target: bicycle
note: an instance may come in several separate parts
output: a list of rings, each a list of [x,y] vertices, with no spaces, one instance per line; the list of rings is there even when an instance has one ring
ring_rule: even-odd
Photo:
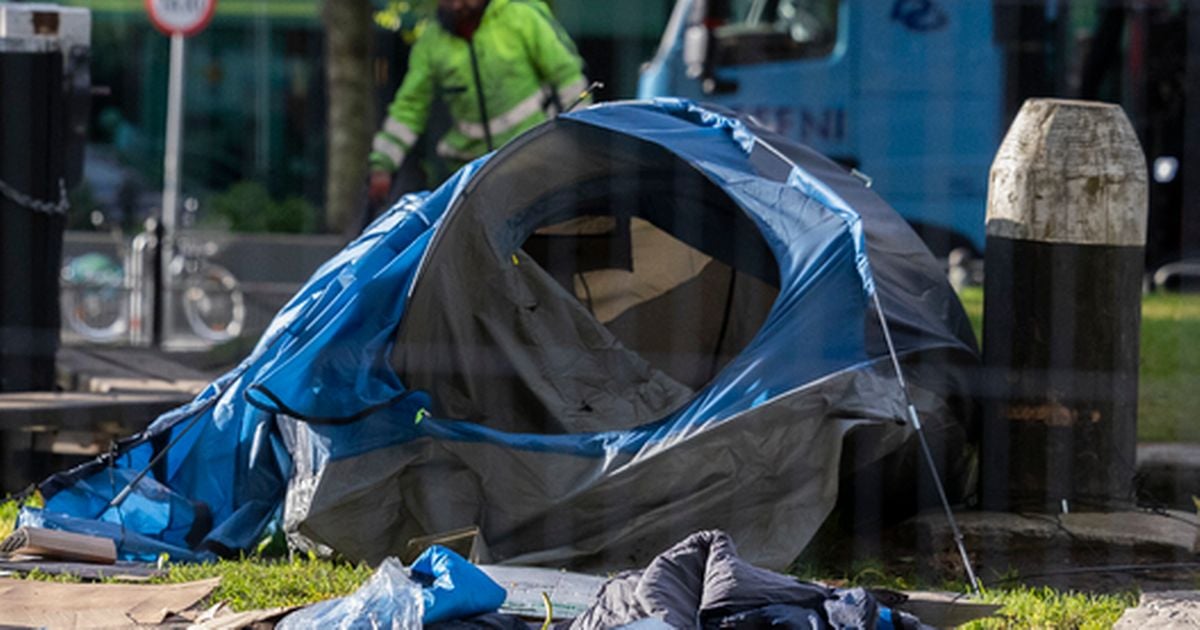
[[[105,254],[92,252],[67,260],[62,269],[60,298],[63,320],[72,331],[92,341],[113,342],[125,337],[129,331],[129,313],[123,270],[120,264]]]
[[[87,340],[100,343],[115,343],[125,341],[138,345],[149,344],[151,316],[155,294],[153,283],[152,252],[158,245],[153,226],[148,225],[146,230],[136,236],[126,245],[119,230],[114,231],[122,264],[106,254],[91,252],[67,260],[62,268],[61,307],[64,322],[69,330]],[[189,332],[205,342],[220,343],[237,338],[243,332],[246,319],[245,297],[235,276],[227,269],[211,261],[219,249],[214,241],[187,235],[176,239],[173,255],[166,267],[166,285],[172,298],[168,303],[178,303]],[[194,215],[197,205],[193,198],[184,203],[187,219]]]
[[[176,281],[168,281],[168,286],[179,286],[183,312],[191,332],[207,341],[218,343],[235,339],[242,333],[246,317],[245,298],[234,275],[225,268],[212,262],[210,258],[218,252],[215,242],[181,238],[176,244],[176,254],[168,266],[168,277]]]

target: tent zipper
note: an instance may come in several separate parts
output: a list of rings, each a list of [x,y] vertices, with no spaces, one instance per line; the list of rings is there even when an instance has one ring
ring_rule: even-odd
[[[476,91],[479,109],[484,131],[485,140],[488,152],[494,151],[494,148],[490,128],[490,122],[487,111],[483,90],[480,72],[475,49],[473,45],[473,38],[469,38],[467,42],[469,50],[472,70]]]

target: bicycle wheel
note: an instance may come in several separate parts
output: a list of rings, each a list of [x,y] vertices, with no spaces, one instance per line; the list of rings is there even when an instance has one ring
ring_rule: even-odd
[[[182,308],[189,327],[194,334],[207,341],[220,342],[232,340],[241,334],[245,321],[245,309],[244,296],[235,277],[227,270],[217,265],[207,264],[194,273],[184,274]]]
[[[62,270],[61,311],[63,319],[71,331],[90,341],[106,343],[125,339],[129,330],[129,304],[123,282],[123,271],[117,263],[103,254],[91,253],[69,260]]]

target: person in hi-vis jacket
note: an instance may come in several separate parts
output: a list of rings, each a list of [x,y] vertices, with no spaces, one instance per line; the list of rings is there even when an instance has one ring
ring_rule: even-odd
[[[428,25],[418,38],[411,51],[408,71],[392,102],[379,132],[375,135],[370,156],[370,198],[375,204],[387,202],[393,175],[424,130],[435,94],[441,94],[452,118],[451,127],[437,144],[436,152],[451,171],[497,147],[577,101],[586,90],[582,62],[572,41],[541,0],[438,0],[437,21]]]

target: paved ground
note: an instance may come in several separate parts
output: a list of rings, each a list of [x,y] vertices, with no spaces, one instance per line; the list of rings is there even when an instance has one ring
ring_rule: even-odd
[[[1144,443],[1138,445],[1137,453],[1138,487],[1139,495],[1176,509],[1194,511],[1200,508],[1192,498],[1200,495],[1200,444],[1184,443]]]
[[[1128,511],[1109,513],[1074,513],[1058,515],[967,512],[958,514],[957,518],[976,570],[985,583],[1000,584],[1009,579],[1018,579],[1022,583],[1096,592],[1112,592],[1132,590],[1153,591],[1196,588],[1200,557],[1196,553],[1200,522],[1195,513]],[[961,567],[944,514],[931,512],[906,523],[908,538],[933,552],[932,558],[945,557],[951,569]]]
[[[1114,626],[1114,630],[1167,629],[1189,629],[1200,628],[1200,591],[1166,591],[1143,594],[1138,606],[1127,610]]]

